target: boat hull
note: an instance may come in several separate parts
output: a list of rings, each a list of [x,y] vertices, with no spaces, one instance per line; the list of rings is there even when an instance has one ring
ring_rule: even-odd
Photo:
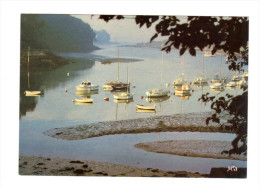
[[[25,91],[25,95],[27,96],[40,95],[41,93],[41,91]]]
[[[136,104],[136,106],[138,109],[147,110],[155,110],[156,106],[154,104],[153,106],[141,105]]]
[[[79,85],[75,87],[77,88],[76,89],[79,91],[92,91],[100,89],[99,88],[99,86],[85,86]]]
[[[84,98],[82,99],[75,99],[77,103],[93,103],[93,99],[85,98],[87,99]]]

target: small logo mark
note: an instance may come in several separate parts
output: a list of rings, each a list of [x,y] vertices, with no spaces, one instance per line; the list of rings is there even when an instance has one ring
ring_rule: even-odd
[[[235,171],[235,173],[238,169],[236,166],[232,165],[233,166],[228,166],[227,172],[231,171]]]

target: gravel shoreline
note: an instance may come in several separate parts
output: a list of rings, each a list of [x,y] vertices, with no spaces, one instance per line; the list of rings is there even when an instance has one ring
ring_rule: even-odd
[[[218,124],[210,122],[208,126],[205,123],[206,118],[212,114],[209,112],[206,113],[197,113],[177,114],[165,116],[157,116],[146,118],[132,119],[128,120],[112,121],[101,122],[75,126],[62,128],[58,128],[47,130],[43,134],[54,138],[66,140],[78,140],[101,136],[105,135],[120,134],[140,133],[159,132],[176,131],[180,132],[184,131],[201,132],[231,132],[226,130],[221,130]]]
[[[208,174],[202,174],[197,172],[193,173],[184,171],[165,171],[157,169],[147,168],[141,168],[118,164],[114,164],[105,162],[101,162],[84,160],[79,160],[56,158],[47,158],[27,156],[19,156],[19,175],[31,175],[54,176],[109,176],[114,177],[112,176],[133,177],[194,177],[192,178],[208,177]]]
[[[233,155],[229,156],[228,154],[221,154],[222,151],[232,149],[232,147],[231,142],[223,141],[200,140],[172,140],[170,141],[163,141],[151,142],[139,143],[134,146],[138,148],[150,152],[162,153],[176,155],[194,157],[211,158],[220,159],[224,159],[239,160],[246,161],[247,157],[243,155]]]

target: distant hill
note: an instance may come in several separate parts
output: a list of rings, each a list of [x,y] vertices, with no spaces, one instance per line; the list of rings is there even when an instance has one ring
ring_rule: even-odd
[[[90,25],[77,18],[67,15],[41,14],[43,15],[39,15],[39,18],[44,21],[45,24],[41,31],[44,33],[43,40],[44,38],[43,44],[47,46],[51,51],[56,52],[88,52],[99,48],[93,45],[94,40],[96,35],[90,26]]]
[[[81,21],[80,19],[67,15],[29,14],[21,14],[21,35],[20,66],[27,66],[27,59],[28,47],[30,47],[31,55],[30,61],[31,67],[36,69],[41,67],[43,69],[47,69],[56,68],[63,65],[68,64],[67,60],[61,57],[59,57],[54,53],[67,52],[89,52],[99,48],[93,45],[96,34],[88,24]]]
[[[94,41],[94,42],[99,43],[109,43],[110,41],[110,37],[109,33],[105,30],[101,30],[99,31],[95,31],[96,35],[96,37]]]

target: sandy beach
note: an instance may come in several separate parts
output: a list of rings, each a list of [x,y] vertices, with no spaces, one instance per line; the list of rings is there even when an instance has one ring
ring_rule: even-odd
[[[210,122],[207,126],[204,120],[212,114],[209,112],[206,113],[194,113],[180,114],[176,114],[165,116],[156,116],[147,118],[131,119],[127,120],[111,121],[101,122],[75,126],[60,128],[56,128],[45,131],[43,134],[54,138],[66,140],[78,140],[101,136],[105,135],[120,134],[139,133],[160,132],[175,131],[180,132],[184,131],[199,132],[231,132],[227,130],[221,130],[218,124]]]
[[[246,161],[247,157],[243,155],[233,155],[229,156],[228,154],[222,154],[221,152],[225,150],[229,150],[233,148],[230,142],[222,141],[199,140],[171,140],[171,141],[149,142],[136,144],[135,147],[142,149],[149,152],[163,153],[175,155],[194,157],[195,157],[222,159],[239,160]]]
[[[116,176],[137,177],[192,177],[196,178],[203,177],[208,177],[208,175],[199,173],[198,172],[194,173],[183,171],[175,171],[175,172],[149,168],[141,168],[124,165],[93,161],[83,160],[64,159],[58,158],[49,158],[35,157],[19,156],[19,175],[31,175],[54,176],[108,176],[112,177]]]

